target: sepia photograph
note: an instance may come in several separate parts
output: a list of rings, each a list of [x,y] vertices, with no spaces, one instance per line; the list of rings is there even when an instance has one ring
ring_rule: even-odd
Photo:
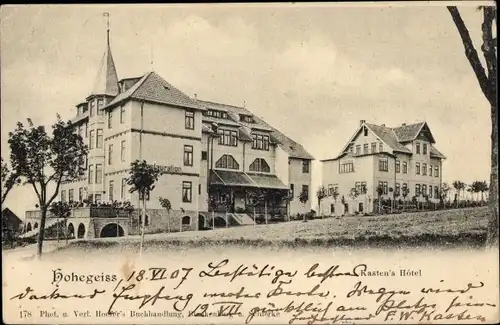
[[[2,263],[4,323],[113,324],[220,324],[491,323],[499,322],[497,37],[495,2],[404,2],[224,4],[8,5],[1,6],[1,93]]]

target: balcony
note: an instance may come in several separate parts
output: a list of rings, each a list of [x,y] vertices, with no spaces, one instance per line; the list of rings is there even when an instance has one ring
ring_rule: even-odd
[[[102,207],[84,207],[80,208],[72,208],[70,218],[105,218],[128,217],[130,212],[122,208]],[[26,212],[26,219],[40,219],[41,215],[41,210],[31,210]],[[47,214],[47,218],[55,218],[56,216],[49,212]]]

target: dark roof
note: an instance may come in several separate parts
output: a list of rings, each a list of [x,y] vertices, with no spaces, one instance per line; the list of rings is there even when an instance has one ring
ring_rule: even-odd
[[[8,208],[4,208],[1,212],[2,222],[2,227],[4,228],[8,227],[9,228],[13,228],[17,229],[22,222],[22,220],[13,212]]]
[[[405,147],[404,143],[410,142],[416,139],[422,131],[430,138],[431,147],[430,152],[431,157],[445,159],[446,157],[435,148],[432,145],[435,141],[429,127],[426,122],[420,122],[414,124],[401,126],[393,128],[387,127],[384,125],[378,125],[367,123],[363,123],[357,130],[347,145],[343,148],[341,153],[337,157],[323,160],[321,161],[327,161],[336,160],[342,157],[347,149],[350,142],[362,131],[362,127],[365,126],[369,128],[380,140],[386,144],[395,152],[397,152],[412,155],[412,151]]]
[[[419,122],[421,123],[417,123],[408,125],[404,125],[399,127],[393,128],[392,129],[397,138],[398,142],[409,142],[414,140],[418,135],[423,126],[427,123],[425,122]]]
[[[197,101],[209,109],[214,109],[236,114],[236,116],[229,114],[232,118],[237,119],[239,118],[239,114],[250,116],[254,119],[255,123],[247,123],[238,121],[239,124],[248,128],[270,132],[271,141],[278,144],[291,158],[314,160],[314,157],[305,150],[302,146],[273,127],[255,115],[246,108],[209,101],[199,100]],[[220,119],[214,118],[221,123],[226,119]],[[203,120],[207,119],[204,115]]]
[[[392,153],[384,151],[382,152],[368,153],[364,154],[354,155],[351,157],[357,157],[355,158],[366,156],[383,155],[387,155],[391,157],[396,157]],[[325,159],[321,160],[321,162],[334,161],[339,159],[349,154],[346,152],[343,153],[334,158]]]
[[[392,129],[384,126],[382,126],[371,124],[365,123],[366,126],[371,130],[384,142],[394,150],[397,151],[405,153],[410,153],[411,155],[411,150],[410,150],[398,142],[398,140],[395,135],[395,134]]]
[[[430,156],[433,157],[437,158],[446,159],[446,157],[439,151],[434,147],[432,146],[430,146]]]
[[[166,81],[155,72],[148,72],[135,84],[124,92],[119,94],[109,103],[104,107],[107,108],[112,107],[126,100],[131,99],[141,100],[158,103],[171,105],[181,107],[196,109],[202,109],[202,107],[194,100]]]

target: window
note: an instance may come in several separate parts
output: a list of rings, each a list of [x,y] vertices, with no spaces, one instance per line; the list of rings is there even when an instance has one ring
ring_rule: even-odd
[[[121,199],[125,199],[126,188],[127,184],[127,180],[126,178],[122,178],[121,183]]]
[[[218,129],[217,134],[218,132],[219,138],[219,145],[233,146],[236,147],[238,142],[237,133],[236,131],[230,130]]]
[[[424,143],[423,146],[423,155],[427,155],[427,144]]]
[[[182,201],[185,202],[192,202],[192,182],[188,181],[184,181],[182,185]]]
[[[108,165],[112,165],[113,150],[113,146],[111,143],[108,147]]]
[[[61,202],[66,202],[66,190],[62,190],[61,193]]]
[[[294,195],[294,184],[290,184],[290,195],[293,201]]]
[[[366,194],[367,192],[367,185],[365,181],[363,181],[362,183],[361,181],[361,186],[360,193],[362,194]]]
[[[73,202],[74,200],[74,191],[73,189],[69,189],[68,192],[68,200],[69,202]]]
[[[257,134],[252,134],[252,138],[253,140],[252,145],[252,149],[260,150],[264,150],[268,151],[269,149],[269,136],[265,135]]]
[[[308,160],[303,160],[302,163],[302,172],[305,173],[309,173],[310,171],[310,161]]]
[[[198,186],[198,195],[201,195],[202,189],[202,187],[200,183]]]
[[[124,124],[125,120],[125,107],[123,104],[120,108],[120,124]]]
[[[94,148],[95,132],[96,131],[92,130],[90,131],[89,144],[89,149],[93,149]]]
[[[379,158],[379,171],[388,171],[388,158]]]
[[[93,183],[94,175],[94,166],[91,164],[90,166],[89,164],[88,180],[89,184],[92,184]]]
[[[110,110],[108,114],[108,129],[112,129],[112,111]]]
[[[420,154],[420,143],[416,143],[416,154]]]
[[[97,203],[101,202],[101,194],[95,194],[94,199],[95,197],[95,202]]]
[[[420,175],[420,163],[416,163],[416,175]]]
[[[102,148],[103,144],[103,130],[101,129],[97,129],[97,137],[96,148]]]
[[[334,190],[334,188],[332,184],[329,184],[328,187],[328,196],[333,196]]]
[[[397,160],[395,162],[395,169],[396,173],[400,173],[401,172],[400,168],[401,166],[400,167],[400,162],[401,161]]]
[[[215,167],[217,168],[232,169],[237,170],[239,169],[239,165],[235,159],[230,155],[224,155],[216,162]]]
[[[264,172],[268,173],[270,172],[270,168],[266,161],[264,159],[260,158],[257,158],[250,164],[249,169],[250,171],[259,172]]]
[[[356,145],[356,155],[360,155],[361,153],[361,145]]]
[[[403,162],[403,173],[406,174],[408,173],[408,167],[407,162]]]
[[[84,126],[82,125],[81,124],[78,128],[78,133],[80,136],[80,137],[84,138]]]
[[[91,118],[94,114],[95,104],[95,102],[93,99],[90,103],[90,114],[89,114]]]
[[[354,164],[351,162],[347,163],[344,163],[340,165],[340,173],[349,173],[354,172]]]
[[[388,194],[388,182],[383,182],[383,194],[386,195]]]
[[[432,198],[433,192],[433,190],[432,185],[429,185],[429,193],[428,191],[429,195],[428,193],[429,198]]]
[[[96,184],[101,184],[102,182],[103,175],[102,174],[102,164],[96,164]]]
[[[188,216],[184,216],[182,219],[182,225],[190,225],[191,223],[191,218]]]
[[[420,196],[421,192],[420,191],[420,184],[416,184],[415,187],[415,194],[416,196]]]
[[[434,177],[439,177],[439,166],[435,166],[435,170],[433,171],[435,171],[434,175],[436,176]]]
[[[395,185],[395,196],[399,196],[400,194],[400,185],[401,184],[397,183]]]
[[[89,137],[88,136],[88,123],[85,123],[85,138]]]
[[[435,186],[434,189],[434,196],[435,198],[439,198],[439,190],[438,186]]]
[[[367,143],[363,145],[363,154],[368,154],[369,145]]]
[[[184,166],[193,166],[193,146],[189,145],[184,145]]]
[[[379,152],[383,152],[383,143],[379,143]]]
[[[125,140],[122,140],[121,143],[121,147],[120,152],[121,162],[125,162],[125,156],[126,144]]]
[[[82,202],[83,200],[83,188],[79,188],[79,202]]]
[[[363,128],[364,136],[368,136],[368,129],[365,127]]]
[[[201,160],[206,161],[208,157],[208,155],[207,151],[202,151],[201,156]]]
[[[407,195],[408,193],[408,187],[407,183],[403,183],[402,190],[402,194],[403,194]]]
[[[431,176],[432,178],[433,174],[433,165],[429,165],[429,176]]]
[[[185,128],[188,129],[194,129],[194,112],[186,110],[185,115]]]
[[[422,166],[422,175],[425,176],[427,175],[427,164],[424,163]]]
[[[349,153],[353,154],[354,150],[353,144],[350,144],[348,147],[348,149]]]
[[[335,206],[336,205],[332,204],[330,206],[330,213],[335,213]]]
[[[376,147],[377,149],[376,143],[371,143],[371,153],[375,153],[376,151]]]
[[[310,195],[309,194],[309,186],[307,185],[302,185],[302,193],[305,193],[306,196]]]
[[[109,201],[113,202],[114,200],[114,182],[115,181],[111,180],[109,182],[109,187],[108,191],[109,191],[108,193]]]
[[[97,115],[103,115],[103,109],[104,103],[103,99],[99,99],[97,102]]]
[[[422,194],[423,196],[427,195],[427,186],[426,185],[422,185]]]

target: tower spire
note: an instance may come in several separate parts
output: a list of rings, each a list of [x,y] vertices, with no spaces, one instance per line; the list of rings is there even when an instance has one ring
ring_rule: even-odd
[[[95,83],[93,91],[93,95],[107,95],[114,96],[118,94],[118,78],[113,58],[111,51],[110,40],[110,34],[109,13],[104,11],[103,15],[106,20],[106,47],[101,63]]]

